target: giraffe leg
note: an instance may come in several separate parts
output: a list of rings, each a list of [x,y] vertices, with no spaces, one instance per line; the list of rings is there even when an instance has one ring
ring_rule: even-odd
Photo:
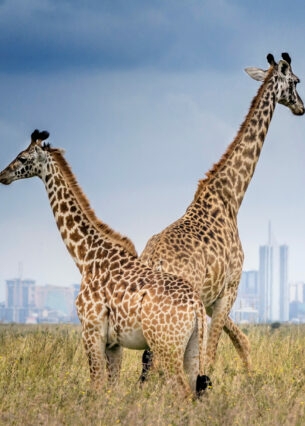
[[[82,335],[83,343],[88,359],[90,372],[90,376],[94,389],[100,389],[104,382],[105,377],[104,373],[105,363],[106,360],[104,347],[100,332],[96,327],[83,326]]]
[[[230,338],[235,348],[243,362],[245,367],[247,371],[251,371],[252,365],[250,353],[250,345],[249,341],[247,337],[231,319],[232,318],[228,317],[225,323],[224,330]]]
[[[139,380],[140,384],[142,385],[147,379],[148,374],[150,369],[152,365],[153,359],[153,352],[149,350],[145,350],[143,353],[142,358],[142,371]]]
[[[165,378],[171,382],[172,386],[176,386],[177,390],[181,391],[183,397],[187,397],[193,393],[186,374],[184,370],[184,355],[188,341],[192,333],[193,325],[193,316],[189,319],[185,317],[181,316],[181,324],[171,324],[165,321],[153,323],[151,317],[151,305],[144,300],[142,301],[141,320],[143,333],[147,343],[154,355],[154,362],[164,373]],[[180,331],[185,330],[182,334]],[[176,318],[180,318],[177,314]]]
[[[228,297],[224,296],[218,299],[213,306],[212,310],[211,321],[208,335],[207,352],[207,357],[206,368],[209,373],[215,361],[217,348],[220,339],[221,333],[225,325],[230,309],[231,305],[228,300]],[[211,307],[209,307],[208,311],[211,312]]]
[[[204,391],[209,387],[212,387],[212,383],[209,377],[203,374],[205,369],[206,337],[207,329],[206,324],[206,320],[205,318],[204,325],[203,335],[199,336],[198,324],[197,320],[192,334],[187,345],[184,355],[184,369],[188,377],[191,388],[193,393],[198,398],[203,395]],[[200,345],[204,345],[201,348]]]
[[[184,370],[184,355],[186,345],[184,341],[174,339],[169,342],[167,337],[168,335],[166,328],[161,326],[161,330],[156,331],[151,329],[143,332],[150,346],[149,356],[153,354],[154,365],[156,364],[164,374],[165,378],[182,392],[182,397],[187,397],[193,393],[186,374]],[[151,364],[149,364],[148,369],[150,368]],[[145,321],[144,326],[145,328]]]
[[[154,348],[154,356],[158,361],[167,379],[171,384],[173,388],[176,386],[178,391],[180,391],[183,398],[186,398],[194,394],[193,390],[191,388],[186,374],[184,370],[183,353],[185,348],[176,347],[172,350],[168,347],[163,346],[161,350],[157,348]]]
[[[223,328],[230,338],[238,354],[242,360],[247,371],[251,371],[252,365],[250,353],[250,346],[249,341],[247,337],[231,319],[228,315]],[[142,385],[147,379],[148,373],[150,369],[152,364],[153,352],[148,350],[143,352],[142,361],[142,371],[139,380]],[[187,373],[191,378],[191,371],[193,370],[194,360],[191,355],[192,349],[187,348],[184,363]],[[212,318],[213,311],[211,306],[207,310],[207,314]],[[196,379],[192,376],[191,383],[191,388],[194,389],[194,382],[196,385]],[[215,356],[216,354],[217,345],[215,348]],[[208,343],[209,347],[211,347],[211,343]]]
[[[232,320],[228,315],[223,328],[226,333],[227,333],[243,363],[247,371],[251,371],[252,365],[250,353],[250,346],[248,338]],[[207,313],[212,319],[213,315],[213,307],[209,306],[206,310]]]
[[[198,329],[197,324],[191,336],[186,348],[184,355],[184,368],[189,380],[190,385],[193,392],[197,391],[196,390],[196,385],[197,377],[200,371],[199,364],[199,356],[198,333]]]
[[[110,385],[114,385],[118,382],[121,368],[122,360],[123,349],[120,345],[116,345],[110,348],[109,349],[106,345],[106,366],[108,377],[108,382]]]

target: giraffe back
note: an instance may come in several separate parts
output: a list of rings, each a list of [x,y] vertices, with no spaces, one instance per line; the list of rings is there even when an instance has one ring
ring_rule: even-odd
[[[221,201],[210,186],[198,193],[184,215],[166,228],[162,232],[151,237],[143,251],[140,257],[143,262],[155,269],[177,275],[188,280],[193,287],[200,293],[206,306],[211,305],[221,292],[226,284],[231,281],[239,282],[243,260],[243,252],[238,233],[236,221],[227,210]]]

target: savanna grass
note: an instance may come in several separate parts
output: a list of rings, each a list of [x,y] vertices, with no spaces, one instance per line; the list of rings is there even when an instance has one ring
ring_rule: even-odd
[[[218,352],[218,357],[212,377],[213,386],[200,401],[182,401],[177,396],[175,388],[164,382],[157,372],[151,374],[148,382],[141,390],[137,382],[141,367],[141,352],[125,350],[120,382],[116,388],[110,389],[106,387],[96,394],[90,387],[88,367],[82,344],[80,327],[68,325],[54,326],[48,325],[35,326],[1,325],[0,330],[0,425],[11,425],[161,425],[305,425],[305,326],[282,326],[276,330],[266,326],[254,326],[246,328],[252,347],[253,371],[249,374],[245,373],[233,347],[225,335],[221,339]]]

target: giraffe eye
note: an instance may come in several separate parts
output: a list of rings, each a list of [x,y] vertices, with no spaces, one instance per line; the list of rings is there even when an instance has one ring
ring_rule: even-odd
[[[27,158],[26,157],[22,157],[22,156],[18,158],[21,163],[24,164],[27,160]]]

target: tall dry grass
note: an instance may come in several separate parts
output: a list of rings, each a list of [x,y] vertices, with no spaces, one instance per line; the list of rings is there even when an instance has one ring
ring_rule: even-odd
[[[137,382],[140,371],[141,352],[125,351],[122,372],[119,387],[112,389],[104,389],[97,394],[90,390],[89,373],[80,335],[80,328],[76,326],[31,326],[1,325],[0,330],[0,425],[155,425],[305,425],[305,326],[282,326],[274,331],[266,326],[254,326],[247,329],[252,346],[253,372],[249,375],[244,372],[235,351],[225,335],[221,339],[216,366],[212,377],[213,387],[201,401],[178,401],[175,389],[163,382],[157,373],[153,373],[144,388],[140,389]]]

